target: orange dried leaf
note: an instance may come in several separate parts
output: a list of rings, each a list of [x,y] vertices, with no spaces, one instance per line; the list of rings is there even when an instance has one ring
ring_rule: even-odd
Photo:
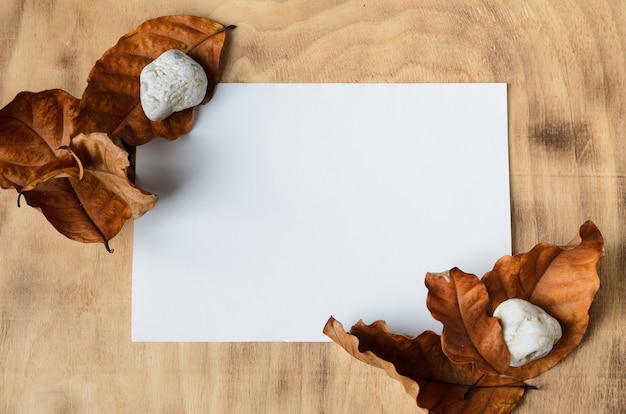
[[[138,218],[154,207],[157,201],[156,196],[141,189],[130,182],[126,171],[130,166],[127,152],[114,144],[105,133],[93,133],[91,134],[81,134],[73,138],[71,146],[83,164],[85,173],[92,175],[110,191],[120,197],[130,208],[134,219]]]
[[[70,142],[70,127],[71,121],[78,111],[79,101],[75,98],[62,90],[49,90],[37,93],[27,92],[20,93],[0,111],[0,187],[5,188],[13,187],[20,191],[25,186],[35,171],[67,152],[65,148]]]
[[[414,338],[407,337],[389,332],[385,323],[379,320],[368,326],[360,320],[347,334],[340,323],[331,317],[324,328],[324,333],[357,359],[384,370],[393,378],[401,382],[407,391],[416,401],[419,406],[434,414],[461,413],[504,414],[510,412],[521,399],[525,392],[526,387],[522,384],[511,384],[509,379],[502,378],[498,381],[491,381],[490,386],[476,385],[482,376],[469,364],[456,364],[449,360],[442,351],[440,336],[431,331],[427,331]]]
[[[490,308],[495,309],[502,301],[514,297],[524,299],[540,307],[559,321],[564,335],[547,356],[517,368],[509,368],[505,374],[522,379],[532,378],[551,368],[576,348],[586,332],[589,321],[589,309],[601,282],[596,270],[597,263],[604,255],[604,240],[597,226],[592,221],[587,221],[580,227],[578,236],[566,248],[543,243],[534,247],[530,252],[513,256],[505,256],[498,260],[493,269],[482,278],[490,297]]]
[[[509,365],[510,355],[504,339],[499,321],[488,313],[489,298],[485,287],[475,275],[466,274],[456,267],[447,272],[439,274],[427,273],[426,278],[426,285],[429,290],[427,298],[427,305],[434,318],[443,323],[442,340],[444,353],[455,363],[474,363],[479,371],[485,374],[494,375],[500,374],[506,371]]]
[[[30,176],[20,191],[20,195],[24,192],[30,191],[40,184],[54,178],[72,177],[81,180],[84,174],[82,163],[74,153],[68,149],[68,153],[60,156],[35,170]],[[19,205],[19,197],[18,199],[18,207]]]
[[[89,174],[85,174],[82,180],[67,178],[54,179],[41,184],[35,190],[23,193],[24,197],[30,206],[39,208],[50,223],[61,233],[73,240],[88,243],[104,243],[109,251],[108,241],[116,235],[125,223],[132,215],[130,208],[119,196],[102,187],[99,181]],[[90,204],[83,204],[83,200],[88,200]]]
[[[207,102],[212,96],[220,75],[220,61],[227,34],[229,28],[205,18],[190,16],[165,16],[144,22],[134,30],[120,38],[117,44],[105,52],[95,65],[88,77],[88,85],[81,99],[80,111],[75,121],[74,129],[75,133],[104,132],[113,138],[125,141],[129,146],[137,146],[148,142],[155,137],[174,139],[190,131],[194,116],[193,108],[178,112],[161,121],[151,121],[145,115],[140,102],[140,73],[145,66],[166,51],[172,49],[177,49],[187,54],[202,66],[207,75],[209,83],[203,103]]]
[[[129,218],[138,218],[156,205],[157,197],[140,189],[130,182],[126,173],[129,165],[128,153],[114,144],[106,134],[94,133],[86,135],[82,134],[73,139],[71,145],[73,151],[80,160],[84,171],[82,179],[71,176],[57,175],[54,179],[38,180],[41,184],[35,187],[33,191],[23,193],[29,205],[40,208],[48,220],[54,225],[57,230],[71,239],[83,242],[101,242],[108,246],[108,241],[118,233]]]

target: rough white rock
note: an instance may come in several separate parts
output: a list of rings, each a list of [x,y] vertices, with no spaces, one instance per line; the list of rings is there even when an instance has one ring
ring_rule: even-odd
[[[162,120],[174,113],[200,104],[206,93],[208,82],[206,74],[202,66],[180,50],[173,49],[165,52],[143,68],[140,77],[140,101],[146,116],[153,121]]]
[[[554,345],[562,337],[562,330],[558,321],[547,313],[541,308],[527,301],[517,298],[512,298],[503,302],[495,309],[493,316],[499,319],[503,329],[504,338],[511,356],[510,366],[518,367],[545,356],[551,351]]]

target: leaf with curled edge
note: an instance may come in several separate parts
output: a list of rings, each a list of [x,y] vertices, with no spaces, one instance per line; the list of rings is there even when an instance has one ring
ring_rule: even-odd
[[[527,379],[537,376],[551,368],[575,349],[581,341],[589,324],[589,309],[600,286],[600,281],[596,268],[598,262],[604,255],[604,240],[597,226],[590,220],[581,225],[577,236],[565,247],[543,243],[536,246],[527,253],[502,257],[496,263],[492,271],[485,274],[482,280],[489,294],[491,311],[503,301],[510,298],[522,298],[540,307],[559,321],[563,334],[549,354],[542,358],[519,367],[510,367],[504,374],[512,377]]]
[[[52,167],[44,166],[45,179],[33,178],[34,185],[26,186],[29,190],[22,193],[29,205],[40,208],[45,216],[59,232],[71,239],[83,242],[103,242],[110,252],[108,243],[122,228],[127,219],[139,217],[155,206],[157,197],[140,189],[130,182],[126,174],[129,164],[127,152],[113,143],[106,134],[101,133],[79,134],[71,141],[71,149],[82,172],[82,178],[67,173],[69,166],[54,159],[51,163]],[[56,172],[51,168],[60,166]]]
[[[509,367],[510,355],[502,332],[502,328],[498,320],[489,314],[489,297],[484,285],[475,275],[467,274],[456,267],[449,271],[441,273],[427,273],[425,281],[429,291],[427,297],[427,306],[433,317],[443,323],[442,339],[443,351],[453,362],[462,364],[473,363],[480,372],[489,375],[496,375],[504,373]]]
[[[69,152],[56,158],[35,170],[29,177],[23,187],[20,189],[18,197],[18,208],[20,205],[20,198],[24,192],[31,191],[41,184],[55,178],[73,177],[79,180],[82,179],[84,172],[82,163],[73,151],[68,147],[63,147]]]
[[[56,159],[68,155],[67,147],[70,143],[70,137],[71,121],[78,111],[79,102],[76,98],[61,90],[55,89],[36,93],[30,92],[21,92],[8,104],[0,110],[0,187],[5,188],[14,188],[19,191],[24,187],[35,171]]]
[[[352,356],[372,366],[383,369],[391,377],[401,382],[408,394],[414,398],[418,406],[433,414],[465,413],[488,414],[505,414],[511,412],[523,396],[528,387],[524,384],[516,384],[503,377],[495,377],[487,385],[480,383],[482,376],[471,364],[456,364],[448,359],[441,349],[441,337],[432,331],[427,331],[414,338],[391,333],[383,321],[377,321],[368,326],[360,321],[347,333],[340,322],[331,317],[325,325],[323,332]]]
[[[158,199],[156,195],[147,192],[133,184],[128,178],[127,170],[130,166],[127,152],[113,143],[106,133],[92,133],[90,134],[80,134],[72,139],[71,147],[81,161],[86,175],[92,175],[109,190],[121,198],[130,207],[132,219],[137,219],[155,206]]]
[[[123,141],[132,146],[143,145],[157,136],[172,140],[190,131],[194,117],[194,107],[175,113],[162,121],[152,121],[146,117],[140,102],[140,73],[145,66],[167,50],[177,49],[187,54],[202,66],[207,75],[209,82],[203,104],[210,100],[220,76],[220,63],[227,34],[233,26],[224,26],[208,19],[194,16],[164,16],[144,22],[135,29],[124,36],[96,62],[88,77],[88,85],[81,99],[80,110],[75,120],[74,133],[104,132],[114,139]]]
[[[39,208],[47,219],[60,233],[73,240],[88,243],[104,243],[108,251],[112,251],[109,246],[109,240],[117,234],[124,224],[132,215],[130,209],[123,199],[115,194],[107,191],[92,175],[86,174],[81,181],[70,178],[61,178],[49,180],[39,185],[32,191],[24,192],[23,196],[30,206]],[[90,204],[87,208],[83,203],[84,199],[89,199]],[[93,211],[91,216],[87,211]]]

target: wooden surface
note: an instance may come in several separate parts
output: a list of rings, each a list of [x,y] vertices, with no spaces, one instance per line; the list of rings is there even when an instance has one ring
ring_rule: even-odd
[[[585,219],[592,218],[606,237],[606,256],[598,267],[603,285],[592,307],[590,328],[581,346],[555,368],[530,382],[542,388],[528,393],[516,413],[626,413],[626,337],[624,333],[626,248],[624,243],[626,199],[626,89],[625,76],[626,3],[622,0],[439,1],[435,0],[338,1],[138,0],[3,0],[0,5],[0,105],[5,106],[19,91],[61,88],[80,97],[93,64],[119,37],[146,19],[169,14],[197,14],[236,26],[223,79],[230,82],[508,82],[513,245],[515,252],[526,251],[538,242],[566,243]],[[131,299],[132,223],[110,242],[116,253],[109,255],[101,245],[82,245],[59,236],[36,210],[16,207],[16,194],[13,190],[0,191],[0,413],[414,413],[421,412],[400,385],[381,372],[352,359],[335,344],[133,344],[130,337]]]

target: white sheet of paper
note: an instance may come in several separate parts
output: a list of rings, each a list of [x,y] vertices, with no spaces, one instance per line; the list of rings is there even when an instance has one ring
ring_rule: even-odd
[[[414,335],[426,329],[442,330],[425,306],[424,274],[457,267],[480,276],[511,249],[506,84],[219,84],[212,102],[200,108],[192,132],[172,143],[159,139],[137,149],[138,185],[161,196],[157,207],[135,222],[133,271],[132,332],[133,341],[328,341],[321,331],[331,314],[348,328],[362,318],[367,324],[382,318],[392,331]]]

